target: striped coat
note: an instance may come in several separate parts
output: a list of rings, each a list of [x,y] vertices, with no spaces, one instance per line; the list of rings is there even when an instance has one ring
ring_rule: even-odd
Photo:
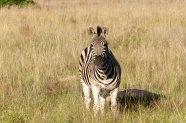
[[[117,104],[116,99],[120,82],[121,76],[121,70],[120,66],[118,62],[108,47],[108,43],[106,40],[106,35],[108,32],[108,28],[104,27],[103,28],[99,27],[97,27],[97,33],[94,32],[93,28],[90,27],[88,30],[88,34],[92,36],[92,40],[91,45],[84,49],[81,54],[80,56],[79,65],[79,73],[81,82],[82,82],[86,108],[89,109],[90,101],[91,101],[90,94],[90,89],[92,90],[94,101],[94,105],[93,107],[95,115],[97,114],[100,109],[102,113],[104,108],[106,95],[109,94],[111,95],[111,109],[114,113],[116,110]]]

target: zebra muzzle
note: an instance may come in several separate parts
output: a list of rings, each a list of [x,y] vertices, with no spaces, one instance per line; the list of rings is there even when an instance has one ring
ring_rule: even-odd
[[[95,61],[94,62],[95,66],[99,68],[100,67],[101,67],[103,63],[103,59],[102,55],[96,55],[95,57]]]

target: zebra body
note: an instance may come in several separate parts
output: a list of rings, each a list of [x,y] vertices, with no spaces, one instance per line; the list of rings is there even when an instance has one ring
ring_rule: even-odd
[[[99,27],[97,27],[97,33],[94,32],[93,28],[89,28],[88,32],[92,37],[92,41],[91,45],[84,49],[81,54],[80,56],[79,65],[79,69],[80,79],[82,83],[83,87],[83,91],[85,100],[86,108],[89,109],[90,101],[91,101],[90,94],[90,89],[92,90],[94,101],[94,105],[93,107],[95,116],[100,109],[102,113],[104,109],[106,95],[109,93],[111,96],[111,109],[114,113],[116,111],[117,105],[116,99],[120,82],[121,74],[121,70],[120,66],[118,62],[108,47],[108,44],[105,38],[108,31],[108,28],[104,27],[103,28]]]

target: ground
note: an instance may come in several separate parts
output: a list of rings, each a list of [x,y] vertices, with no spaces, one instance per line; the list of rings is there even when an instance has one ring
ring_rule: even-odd
[[[0,122],[29,122],[33,123],[70,122],[83,122],[87,123],[99,121],[101,123],[109,122],[120,123],[140,122],[157,123],[161,122],[166,123],[173,123],[177,122],[182,123],[186,122],[186,107],[185,103],[186,99],[186,64],[186,2],[183,0],[174,1],[170,0],[163,1],[159,0],[154,1],[148,0],[136,0],[132,1],[118,0],[104,1],[92,0],[87,2],[84,0],[61,1],[55,0],[35,0],[40,6],[31,6],[20,8],[13,6],[10,8],[1,8],[0,11],[0,104]],[[103,116],[101,115],[96,118],[93,117],[92,109],[86,112],[83,101],[82,92],[82,88],[78,74],[78,62],[81,51],[90,44],[91,38],[87,33],[87,29],[90,25],[95,28],[97,25],[110,27],[107,39],[109,43],[109,47],[121,65],[122,72],[120,90],[131,89],[135,88],[165,95],[169,98],[161,100],[155,107],[147,108],[139,105],[138,111],[125,110],[114,117],[108,108]]]

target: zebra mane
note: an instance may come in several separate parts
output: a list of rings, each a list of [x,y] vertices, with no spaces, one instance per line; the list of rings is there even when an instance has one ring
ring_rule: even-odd
[[[97,35],[99,36],[102,32],[102,28],[99,26],[97,26]]]

